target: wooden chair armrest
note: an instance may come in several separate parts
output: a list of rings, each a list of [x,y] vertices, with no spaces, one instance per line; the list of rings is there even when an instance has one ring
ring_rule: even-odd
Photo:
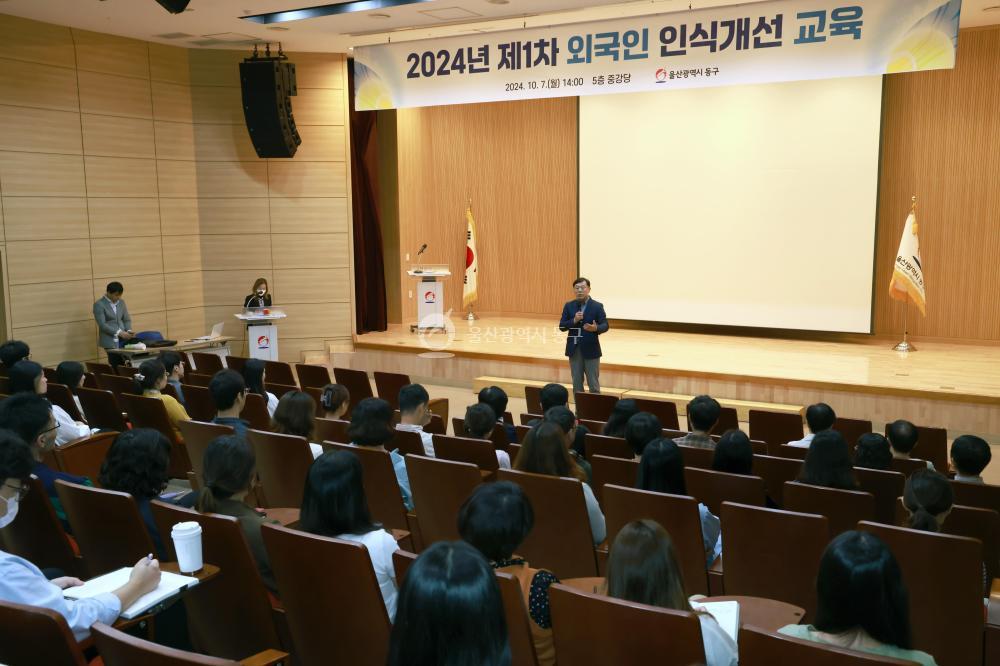
[[[242,660],[239,663],[245,666],[265,666],[273,664],[280,664],[289,657],[288,653],[273,649],[269,649]]]

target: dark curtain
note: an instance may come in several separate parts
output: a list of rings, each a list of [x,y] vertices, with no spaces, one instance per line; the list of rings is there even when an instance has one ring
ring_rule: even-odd
[[[356,328],[358,334],[374,331],[384,331],[387,327],[387,308],[383,248],[380,217],[378,206],[377,155],[378,137],[375,111],[359,112],[355,110],[353,60],[348,61],[348,76],[350,103],[351,161],[352,177],[354,258],[355,278]]]

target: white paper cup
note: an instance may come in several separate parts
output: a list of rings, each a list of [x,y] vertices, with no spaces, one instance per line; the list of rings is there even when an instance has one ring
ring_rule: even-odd
[[[202,529],[198,522],[180,522],[174,525],[171,534],[178,560],[179,570],[183,573],[193,573],[199,571],[203,568],[202,546]]]

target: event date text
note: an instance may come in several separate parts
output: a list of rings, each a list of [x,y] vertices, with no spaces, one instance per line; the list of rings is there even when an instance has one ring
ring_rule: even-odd
[[[564,87],[576,87],[584,85],[584,79],[581,77],[565,78],[561,79],[555,78],[540,80],[533,80],[525,82],[511,82],[505,84],[505,91],[512,92],[528,90],[549,89]]]

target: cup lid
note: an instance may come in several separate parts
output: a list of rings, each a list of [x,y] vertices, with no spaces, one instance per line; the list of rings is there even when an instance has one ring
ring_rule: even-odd
[[[172,534],[177,535],[181,535],[197,533],[201,531],[200,524],[194,521],[190,521],[188,522],[181,522],[174,525],[172,529]]]

